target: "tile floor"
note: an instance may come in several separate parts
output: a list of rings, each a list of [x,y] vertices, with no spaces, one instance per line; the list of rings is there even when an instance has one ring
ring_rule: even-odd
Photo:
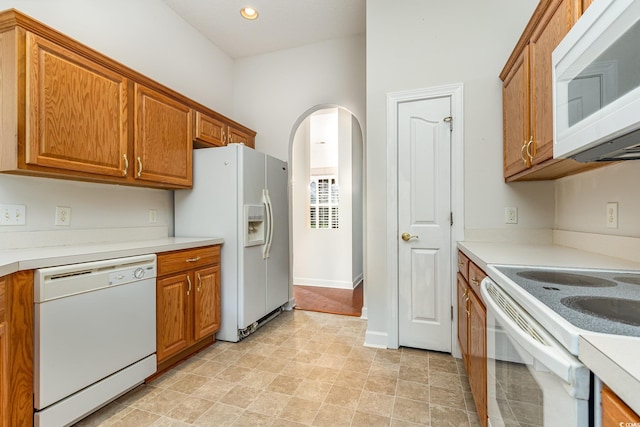
[[[77,426],[270,426],[479,426],[462,362],[447,354],[404,348],[397,350],[372,349],[362,346],[367,322],[353,317],[296,310],[282,314],[239,343],[218,342],[149,384],[138,387],[77,424]]]

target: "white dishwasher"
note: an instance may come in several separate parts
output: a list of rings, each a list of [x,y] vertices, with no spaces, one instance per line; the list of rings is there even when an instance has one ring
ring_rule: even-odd
[[[34,408],[34,426],[68,426],[139,384],[156,371],[156,257],[154,254],[38,269],[34,279]]]

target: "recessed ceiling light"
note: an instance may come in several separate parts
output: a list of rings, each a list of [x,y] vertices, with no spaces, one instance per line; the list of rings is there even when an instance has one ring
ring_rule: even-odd
[[[245,7],[240,10],[241,15],[246,19],[250,20],[254,20],[258,18],[258,14],[257,10],[251,7]]]

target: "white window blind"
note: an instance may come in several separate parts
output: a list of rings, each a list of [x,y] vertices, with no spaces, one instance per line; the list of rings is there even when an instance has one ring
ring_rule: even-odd
[[[310,189],[309,206],[310,210],[309,221],[310,228],[321,229],[335,229],[339,228],[339,223],[338,219],[339,213],[339,188],[335,177],[313,177],[310,183]]]

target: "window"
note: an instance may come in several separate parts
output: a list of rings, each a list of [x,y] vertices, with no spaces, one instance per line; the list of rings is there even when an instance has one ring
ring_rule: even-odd
[[[335,229],[339,228],[339,223],[338,219],[339,211],[339,188],[335,177],[331,176],[313,177],[310,183],[309,208],[310,206],[309,224],[310,228],[319,229]]]

